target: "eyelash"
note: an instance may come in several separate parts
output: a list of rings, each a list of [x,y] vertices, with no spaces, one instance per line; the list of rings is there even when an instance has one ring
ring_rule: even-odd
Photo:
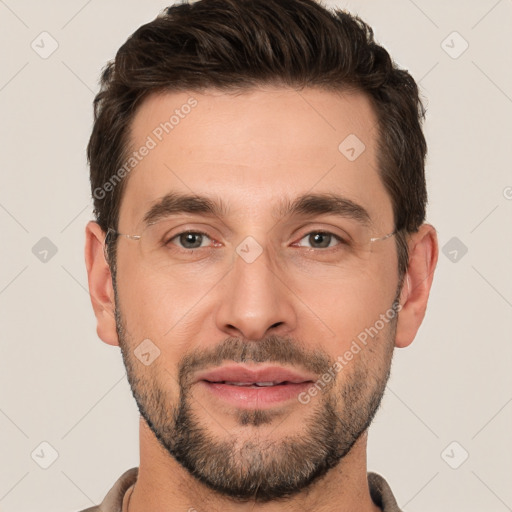
[[[172,236],[166,243],[167,245],[180,236],[188,234],[192,234],[201,235],[208,238],[213,241],[213,239],[206,233],[202,231],[196,230],[185,230],[187,231],[180,232]],[[213,247],[202,247],[191,249],[187,249],[182,247],[176,246],[178,251],[188,254],[192,251],[196,251],[199,249],[210,249]]]
[[[319,234],[331,236],[339,242],[335,247],[320,248],[304,247],[310,251],[314,251],[329,252],[337,249],[335,248],[341,245],[349,245],[348,242],[341,237],[331,232],[323,230],[314,230],[307,233],[298,240],[299,242],[313,234]],[[201,235],[208,238],[213,241],[215,241],[206,233],[199,230],[186,230],[176,234],[169,238],[165,245],[167,245],[177,238],[183,235],[190,234]],[[177,246],[174,244],[177,250],[188,255],[193,251],[195,252],[199,249],[210,249],[215,248],[208,246],[189,249]],[[295,245],[298,242],[294,242]]]

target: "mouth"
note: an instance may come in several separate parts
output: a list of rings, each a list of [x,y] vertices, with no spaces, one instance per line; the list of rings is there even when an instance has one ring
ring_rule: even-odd
[[[277,386],[289,384],[296,384],[288,381],[278,382],[246,382],[212,381],[205,380],[205,382],[208,382],[212,384],[223,384],[232,386],[253,387],[264,387]]]
[[[297,397],[300,392],[306,390],[314,381],[314,376],[283,367],[251,367],[239,365],[232,365],[218,368],[198,374],[196,382],[218,399],[240,408],[250,409],[270,407],[290,400]]]

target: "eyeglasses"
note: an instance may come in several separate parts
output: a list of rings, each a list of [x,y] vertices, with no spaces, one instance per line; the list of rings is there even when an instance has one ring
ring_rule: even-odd
[[[164,271],[173,265],[211,261],[217,264],[221,261],[227,261],[228,255],[234,256],[235,251],[244,258],[244,247],[248,251],[262,252],[263,249],[254,238],[245,239],[229,249],[230,243],[222,242],[219,230],[201,223],[202,229],[191,227],[187,229],[175,219],[165,219],[148,225],[138,234],[123,234],[109,227],[105,239],[105,250],[114,237],[121,237],[138,243],[142,263],[157,271]],[[284,256],[288,255],[294,261],[302,260],[310,263],[342,265],[355,269],[368,261],[372,254],[375,243],[384,241],[396,234],[397,230],[382,236],[375,236],[371,228],[350,219],[342,219],[329,224],[328,229],[325,222],[308,222],[307,230],[303,221],[301,229],[296,230],[288,237],[290,241],[280,247],[271,246],[274,250],[273,254]]]

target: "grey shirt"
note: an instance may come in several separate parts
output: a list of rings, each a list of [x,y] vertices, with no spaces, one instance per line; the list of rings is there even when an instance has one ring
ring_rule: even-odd
[[[124,473],[117,481],[105,497],[100,505],[85,509],[80,512],[122,512],[122,505],[124,496],[126,492],[137,480],[138,468],[134,467]],[[383,477],[375,473],[369,472],[368,479],[371,497],[375,504],[381,508],[383,512],[402,512],[399,508],[389,486]]]

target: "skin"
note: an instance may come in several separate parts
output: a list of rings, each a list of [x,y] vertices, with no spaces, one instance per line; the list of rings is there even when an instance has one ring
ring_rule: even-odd
[[[141,146],[152,131],[193,95],[199,104],[131,171],[122,199],[118,232],[136,235],[144,214],[155,201],[170,191],[220,197],[231,209],[224,219],[183,216],[176,226],[206,230],[221,244],[224,258],[213,261],[212,257],[178,263],[179,270],[169,270],[163,275],[144,264],[138,242],[121,237],[117,247],[117,304],[110,270],[103,255],[104,233],[94,221],[87,224],[85,252],[91,298],[97,321],[97,333],[105,343],[121,346],[127,366],[132,366],[132,388],[148,393],[155,386],[164,391],[170,410],[175,411],[180,398],[179,367],[185,356],[214,352],[225,340],[243,340],[258,354],[258,341],[275,337],[289,341],[289,348],[333,361],[349,349],[352,341],[391,307],[399,286],[395,237],[374,244],[369,258],[346,266],[306,254],[306,249],[291,246],[312,231],[334,227],[338,219],[326,215],[298,225],[276,218],[271,211],[283,196],[293,199],[303,193],[339,193],[365,207],[373,222],[374,235],[382,236],[393,231],[392,203],[378,175],[376,160],[377,120],[368,98],[357,92],[338,94],[310,88],[299,92],[286,88],[264,88],[235,95],[217,91],[152,95],[140,106],[132,125],[131,139],[135,149]],[[240,410],[222,403],[198,386],[187,387],[190,408],[212,439],[223,442],[235,439],[237,450],[253,439],[263,451],[266,442],[305,438],[306,426],[330,399],[335,399],[337,417],[346,419],[350,399],[341,395],[349,383],[368,379],[367,398],[383,390],[391,362],[393,347],[407,347],[413,340],[424,316],[439,251],[434,227],[425,224],[409,238],[410,262],[399,297],[401,307],[397,322],[390,322],[336,377],[335,383],[305,405],[295,401],[273,407],[273,415],[265,424],[240,423]],[[146,510],[249,511],[379,511],[370,498],[366,475],[366,431],[362,432],[346,455],[322,476],[284,500],[236,500],[199,482],[169,454],[141,415],[139,476],[130,499],[129,512]],[[160,349],[160,356],[149,366],[141,365],[132,352],[147,337]],[[367,148],[355,161],[349,161],[337,148],[349,134],[356,134]],[[249,234],[262,246],[263,253],[249,265],[234,250]]]

